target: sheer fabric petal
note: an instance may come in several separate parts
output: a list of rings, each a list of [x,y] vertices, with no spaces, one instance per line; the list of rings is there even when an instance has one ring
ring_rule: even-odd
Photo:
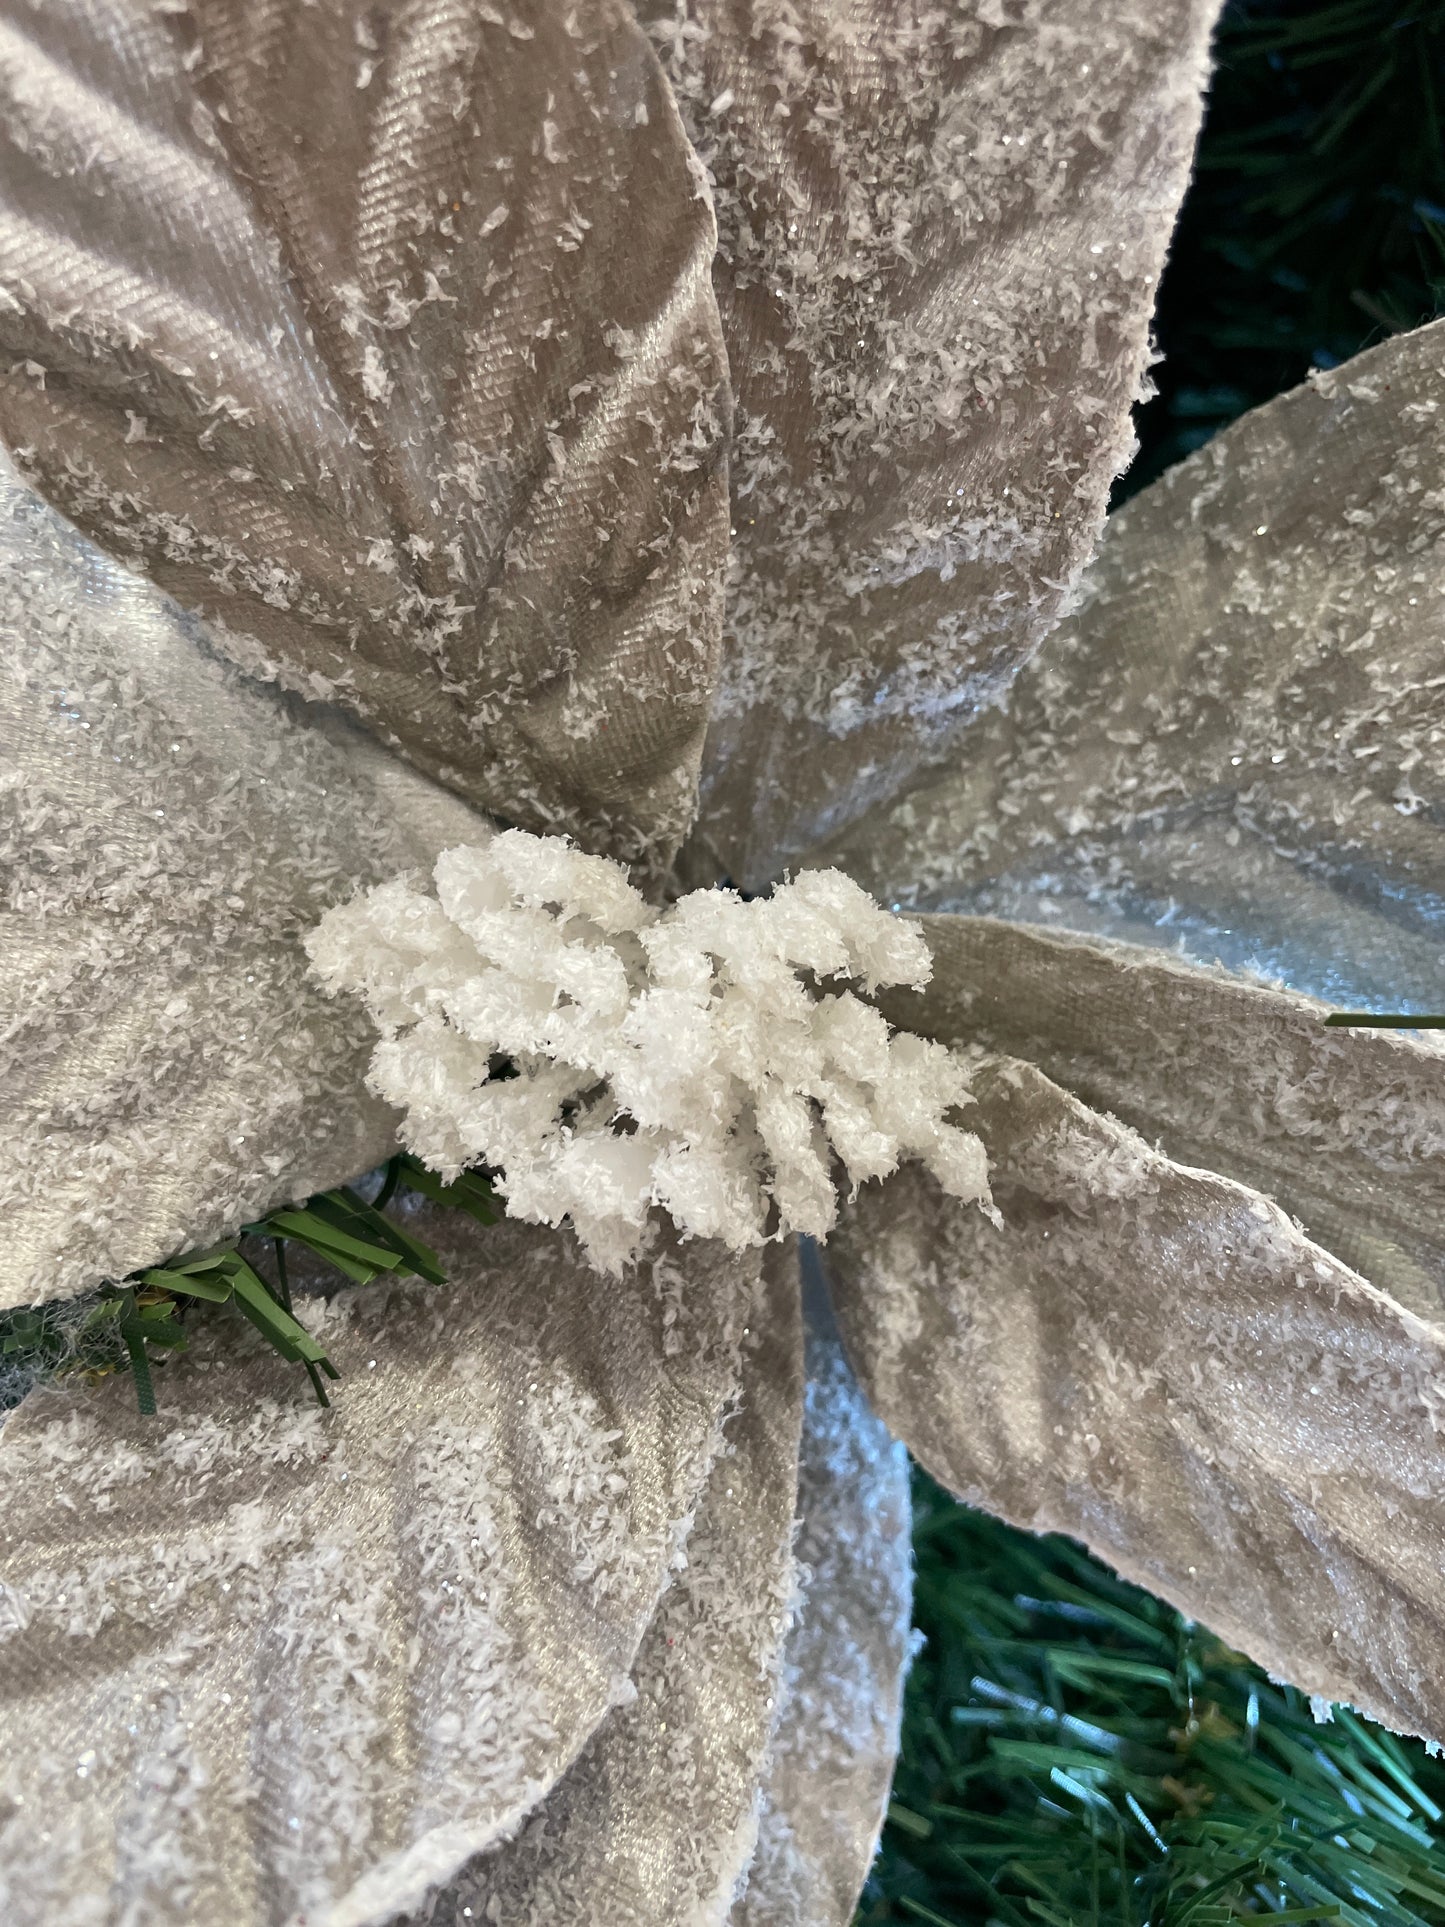
[[[1441,430],[1445,323],[1397,337],[1246,416],[1112,517],[1079,613],[1054,634],[1000,710],[973,725],[948,776],[858,825],[836,857],[876,893],[918,907],[983,911],[1183,949],[1204,961],[1258,969],[1332,1002],[1397,1009],[1445,1010],[1445,696],[1438,637],[1445,600],[1445,442]]]
[[[830,1254],[844,1339],[875,1407],[928,1468],[962,1497],[1029,1529],[1070,1532],[1115,1567],[1311,1694],[1349,1702],[1400,1731],[1445,1735],[1445,1442],[1445,1329],[1407,1312],[1304,1236],[1279,1209],[1245,1186],[1173,1163],[1125,1127],[1088,1110],[1029,1065],[1005,1057],[980,1066],[975,1124],[989,1148],[1001,1227],[945,1198],[914,1167],[862,1192]]]
[[[0,1307],[69,1295],[227,1232],[275,1203],[351,1179],[394,1149],[395,1115],[364,1090],[371,1026],[357,1009],[326,999],[310,980],[299,938],[333,902],[487,830],[477,815],[339,717],[250,682],[211,650],[202,631],[155,589],[104,557],[24,488],[0,470],[0,1103]]]
[[[619,0],[592,0],[586,9],[516,0],[504,10],[443,0],[204,0],[159,8],[144,0],[49,0],[0,27],[0,429],[41,489],[92,536],[225,627],[235,657],[307,695],[336,700],[473,804],[634,857],[674,844],[689,820],[714,673],[726,531],[726,365],[708,276],[716,234],[704,187],[647,43]]]
[[[742,1390],[673,1580],[638,1655],[630,1694],[512,1844],[474,1864],[428,1917],[428,1927],[459,1927],[467,1917],[519,1927],[722,1927],[756,1835],[759,1782],[776,1716],[779,1668],[792,1586],[792,1533],[803,1400],[802,1350],[796,1261],[773,1250],[764,1268],[766,1285],[745,1344]]]
[[[1445,1317],[1445,1048],[1436,1035],[1324,1029],[1324,1007],[1308,999],[1180,962],[1143,947],[1107,944],[978,917],[930,916],[921,920],[934,957],[935,979],[923,994],[890,993],[881,1000],[892,1021],[952,1038],[966,1037],[1027,1059],[1092,1107],[1120,1118],[1181,1163],[1209,1168],[1264,1192],[1302,1223],[1306,1233],[1394,1298],[1427,1318]]]
[[[505,1225],[487,1230],[428,1208],[414,1226],[442,1255],[452,1283],[349,1291],[307,1309],[345,1375],[334,1409],[323,1413],[284,1365],[218,1320],[159,1379],[160,1419],[138,1419],[129,1386],[114,1380],[82,1395],[33,1394],[0,1434],[4,1564],[0,1598],[0,1695],[7,1741],[0,1773],[0,1916],[17,1927],[73,1922],[231,1927],[306,1919],[339,1927],[389,1920],[518,1823],[569,1766],[610,1708],[629,1696],[637,1652],[719,1447],[724,1406],[737,1394],[744,1327],[758,1328],[757,1269],[706,1245],[659,1245],[647,1265],[602,1289],[568,1236]],[[763,1414],[787,1520],[792,1490],[782,1392]],[[739,1479],[740,1515],[757,1523],[771,1505]]]
[[[911,1648],[912,1555],[908,1454],[871,1411],[844,1357],[820,1281],[808,1301],[807,1392],[801,1452],[796,1549],[801,1589],[784,1653],[781,1708],[764,1787],[758,1840],[744,1890],[730,1918],[734,1927],[848,1927],[875,1852],[898,1749],[904,1675]]]
[[[707,754],[702,832],[736,882],[757,886],[948,750],[960,721],[998,693],[1054,621],[1098,534],[1110,481],[1131,450],[1129,410],[1139,391],[1153,293],[1193,152],[1215,0],[1023,0],[1023,5],[922,8],[896,0],[634,0],[656,41],[690,135],[709,170],[719,221],[718,291],[737,401],[726,664]]]

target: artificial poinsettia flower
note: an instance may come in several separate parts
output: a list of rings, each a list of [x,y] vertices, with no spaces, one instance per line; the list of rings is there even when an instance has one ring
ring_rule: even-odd
[[[1205,0],[994,0],[943,10],[879,0],[265,2],[52,0],[0,29],[0,427],[19,467],[3,511],[7,885],[2,1307],[77,1296],[377,1165],[405,1120],[367,1081],[378,1039],[364,1004],[311,969],[325,921],[513,828],[627,865],[642,902],[727,879],[758,896],[791,870],[839,868],[919,921],[932,976],[879,994],[886,1019],[963,1063],[994,1216],[917,1158],[839,1198],[827,1250],[686,1235],[656,1211],[613,1276],[593,1267],[573,1227],[414,1213],[451,1282],[376,1285],[309,1302],[345,1384],[329,1413],[218,1320],[165,1370],[161,1416],[139,1418],[120,1384],[34,1391],[5,1422],[0,1631],[0,1891],[5,1919],[26,1922],[845,1922],[870,1859],[890,1772],[908,1638],[907,1445],[957,1492],[1026,1526],[1065,1530],[1312,1693],[1442,1736],[1445,1060],[1413,1039],[1324,1032],[1315,996],[1439,998],[1445,686],[1433,654],[1445,571],[1438,328],[1400,339],[1244,420],[1118,515],[1072,614],[1144,370],[1151,296],[1190,162],[1213,9]]]

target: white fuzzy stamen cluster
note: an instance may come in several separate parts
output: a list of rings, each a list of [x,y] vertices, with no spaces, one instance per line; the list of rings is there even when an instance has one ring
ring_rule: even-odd
[[[945,1118],[969,1099],[963,1061],[941,1045],[891,1030],[880,1013],[848,990],[823,994],[822,983],[851,978],[868,988],[926,983],[932,965],[918,928],[888,915],[840,871],[807,872],[755,902],[718,889],[693,892],[662,912],[646,903],[618,864],[580,852],[563,839],[507,830],[486,844],[445,850],[435,866],[436,895],[401,877],[330,911],[306,943],[313,967],[329,990],[360,992],[382,1034],[369,1070],[372,1089],[404,1113],[403,1142],[446,1178],[478,1162],[496,1170],[509,1215],[554,1226],[568,1218],[596,1266],[614,1272],[638,1250],[650,1206],[663,1206],[684,1232],[740,1248],[792,1230],[823,1239],[838,1215],[830,1152],[836,1152],[854,1185],[890,1173],[905,1156],[920,1159],[948,1192],[964,1200],[987,1200],[987,1162],[979,1140]]]

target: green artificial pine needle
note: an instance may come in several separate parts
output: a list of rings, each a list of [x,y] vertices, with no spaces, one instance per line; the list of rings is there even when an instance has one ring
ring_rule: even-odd
[[[36,1348],[43,1342],[44,1326],[39,1314],[25,1309],[11,1315],[9,1330],[0,1346],[0,1354],[8,1355]]]
[[[250,1266],[238,1259],[233,1276],[233,1294],[236,1305],[288,1362],[309,1362],[335,1380],[341,1376],[325,1356],[324,1350],[289,1313]]]
[[[438,1285],[445,1283],[445,1274],[435,1253],[421,1241],[414,1238],[399,1225],[383,1216],[379,1208],[368,1205],[348,1188],[343,1188],[338,1195],[353,1213],[359,1224],[369,1229],[377,1239],[391,1248],[414,1273],[428,1282]]]
[[[485,1180],[472,1173],[464,1172],[452,1183],[445,1182],[415,1159],[404,1153],[399,1160],[402,1181],[432,1202],[465,1211],[483,1225],[491,1225],[497,1222],[502,1210],[500,1202]]]
[[[118,1326],[128,1357],[140,1412],[144,1416],[155,1416],[157,1407],[142,1321],[136,1316],[134,1294],[126,1291],[123,1298],[123,1309],[118,1321]]]
[[[266,1230],[273,1233],[278,1231],[306,1245],[351,1275],[358,1274],[356,1282],[370,1282],[378,1273],[396,1269],[401,1262],[397,1254],[374,1243],[367,1243],[334,1224],[313,1208],[303,1210],[278,1212],[266,1219]]]
[[[140,1274],[141,1280],[150,1288],[219,1304],[228,1302],[232,1290],[228,1272],[221,1272],[219,1276],[208,1275],[217,1268],[215,1263],[208,1263],[205,1271],[197,1273],[178,1264],[146,1270]]]
[[[280,1236],[275,1236],[272,1241],[274,1262],[276,1267],[278,1288],[281,1301],[288,1313],[293,1310],[289,1283],[289,1277],[286,1258],[286,1240]]]
[[[402,1173],[403,1159],[400,1154],[389,1160],[381,1187],[373,1206],[376,1211],[383,1212],[399,1185]]]

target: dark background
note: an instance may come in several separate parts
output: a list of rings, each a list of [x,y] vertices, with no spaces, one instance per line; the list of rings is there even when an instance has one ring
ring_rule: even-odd
[[[1332,366],[1391,333],[1417,326],[1445,310],[1445,0],[1403,5],[1385,0],[1236,0],[1226,9],[1216,43],[1217,64],[1197,161],[1159,294],[1154,331],[1165,360],[1152,372],[1160,394],[1138,413],[1141,454],[1116,491],[1122,500],[1237,416],[1301,381],[1312,366]]]

